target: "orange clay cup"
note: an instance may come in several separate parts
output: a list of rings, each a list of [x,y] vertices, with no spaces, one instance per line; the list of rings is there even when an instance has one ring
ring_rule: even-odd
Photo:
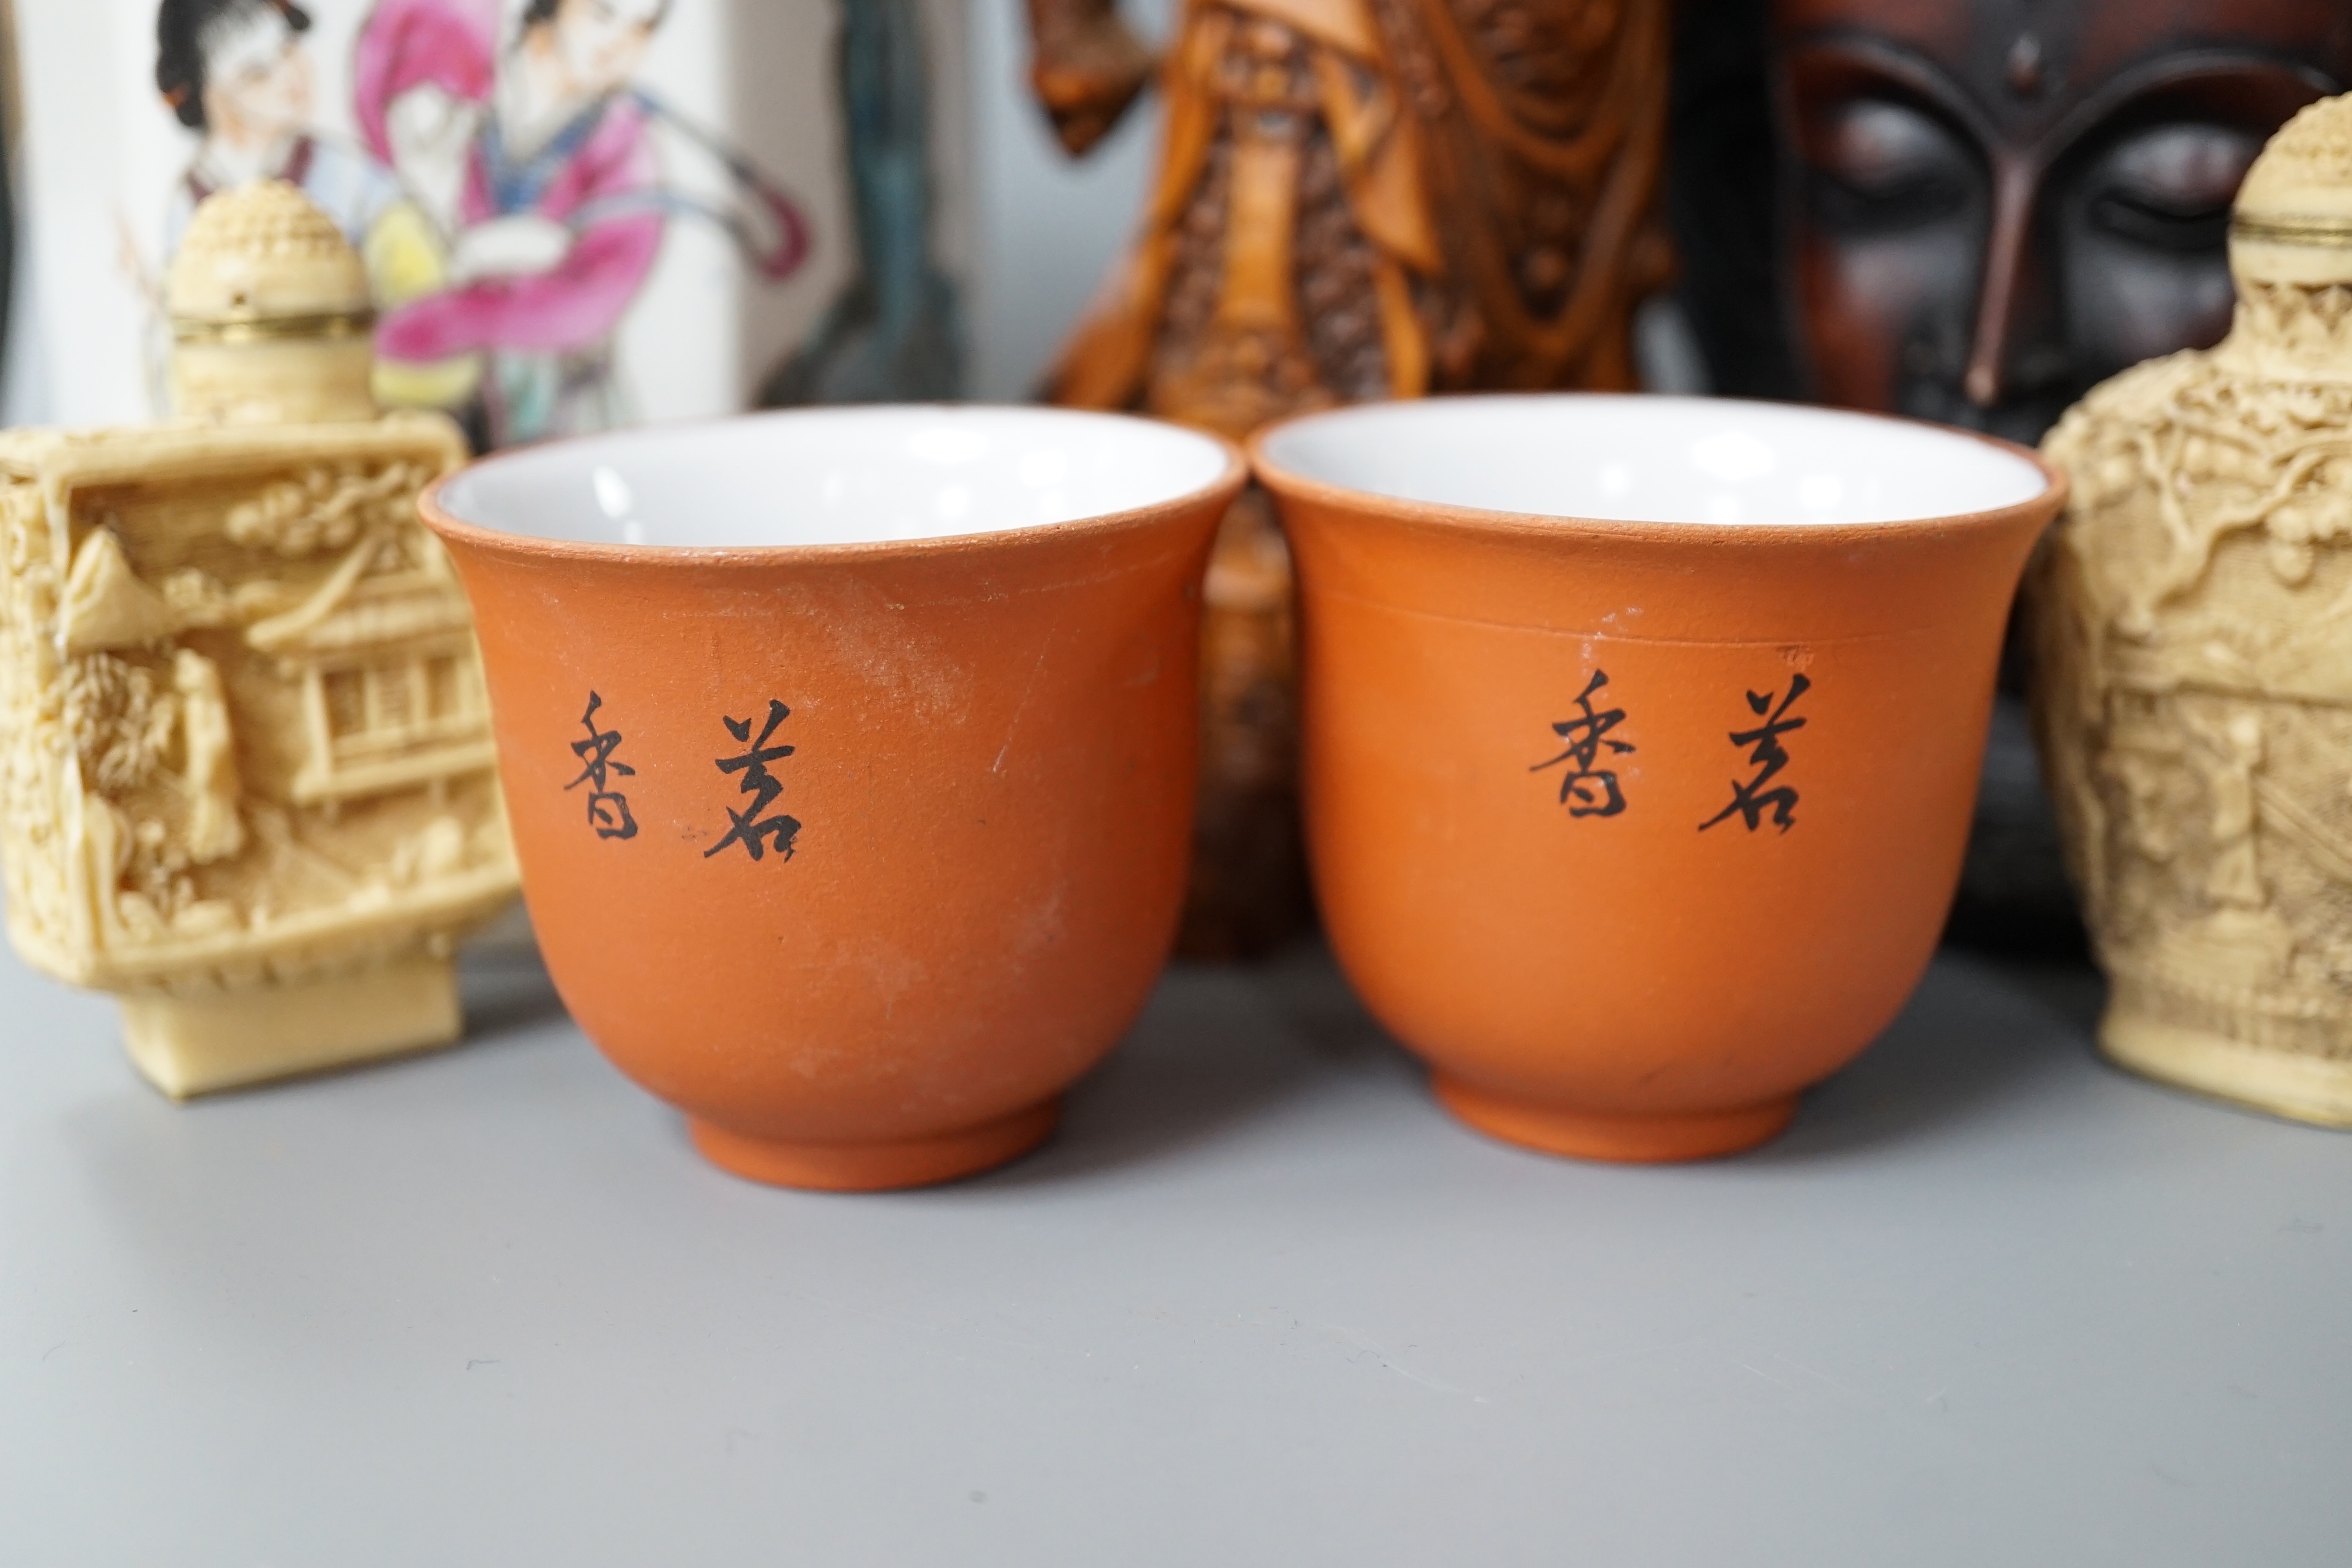
[[[424,502],[476,608],[507,805],[532,919],[555,984],[584,1032],[629,1078],[685,1111],[700,1152],[735,1174],[801,1188],[880,1189],[946,1181],[1014,1159],[1051,1132],[1063,1090],[1106,1055],[1142,1007],[1172,941],[1186,875],[1194,785],[1198,591],[1215,524],[1244,479],[1238,453],[1224,442],[1137,419],[1046,410],[868,407],[792,413],[570,441],[492,458],[448,479]]]
[[[1456,1116],[1496,1138],[1549,1152],[1621,1162],[1725,1155],[1768,1141],[1790,1121],[1799,1091],[1850,1060],[1889,1024],[1924,973],[1954,890],[1972,810],[2005,616],[2026,555],[2061,502],[2063,481],[2029,451],[1984,438],[1871,416],[1699,399],[1559,395],[1450,399],[1369,406],[1304,417],[1261,433],[1252,454],[1289,528],[1301,584],[1305,808],[1315,877],[1332,945],[1373,1014],[1433,1067],[1435,1093]]]

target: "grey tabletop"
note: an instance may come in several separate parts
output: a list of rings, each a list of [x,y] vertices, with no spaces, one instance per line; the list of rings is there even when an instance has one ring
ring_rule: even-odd
[[[621,1079],[570,1026],[535,967],[507,959],[468,972],[474,1037],[457,1051],[178,1108],[142,1086],[120,1054],[110,1003],[0,967],[0,1561],[14,1564],[815,1563],[2344,1564],[2352,1547],[2352,1141],[2167,1093],[2100,1067],[2088,1048],[2095,980],[1946,955],[1889,1036],[1808,1101],[1789,1135],[1748,1157],[1682,1168],[1606,1168],[1517,1152],[1452,1124],[1317,951],[1254,970],[1175,970],[1114,1060],[1077,1090],[1055,1141],[1002,1173],[944,1189],[881,1196],[805,1195],[733,1181],[695,1157],[675,1115]]]

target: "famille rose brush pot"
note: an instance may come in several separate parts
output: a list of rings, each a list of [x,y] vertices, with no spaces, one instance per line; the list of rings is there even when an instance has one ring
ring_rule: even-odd
[[[947,1181],[1013,1159],[1048,1136],[1064,1090],[1108,1052],[1139,1013],[1168,954],[1185,888],[1194,788],[1200,587],[1215,524],[1245,477],[1238,451],[1218,439],[1124,416],[1040,409],[869,406],[788,413],[571,440],[488,458],[440,485],[425,502],[476,607],[507,803],[531,916],[555,984],[583,1031],[626,1075],[685,1112],[700,1152],[740,1176],[802,1188],[879,1189]]]
[[[2033,569],[2028,599],[2035,651],[2033,702],[2044,764],[2097,955],[2112,984],[2098,1040],[2109,1058],[2158,1079],[2314,1123],[2352,1127],[2352,95],[2308,106],[2272,140],[2239,188],[2228,245],[2237,296],[2233,330],[2220,346],[2145,363],[2095,389],[2047,437],[2044,450],[2075,478],[2072,502]]]
[[[1850,1060],[1889,1024],[1919,981],[1937,940],[1961,866],[2009,604],[2030,551],[2061,503],[2064,481],[2030,452],[1992,439],[1868,415],[1703,399],[1565,395],[1439,399],[1320,413],[1270,428],[1252,443],[1256,472],[1276,496],[1299,563],[1305,804],[1311,863],[1330,941],[1348,975],[1381,1024],[1431,1064],[1437,1098],[1475,1129],[1538,1150],[1612,1161],[1667,1161],[1726,1154],[1768,1141],[1790,1121],[1800,1091]]]

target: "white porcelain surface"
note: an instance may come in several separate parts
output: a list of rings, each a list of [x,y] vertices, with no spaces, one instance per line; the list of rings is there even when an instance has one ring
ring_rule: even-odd
[[[971,535],[1101,516],[1172,500],[1212,485],[1225,469],[1226,450],[1214,441],[1176,427],[1118,416],[1036,408],[876,405],[772,413],[700,425],[631,431],[564,441],[498,456],[470,468],[443,488],[440,504],[458,520],[495,531],[576,542],[690,547],[814,546]]]
[[[1866,523],[1956,515],[2011,506],[2042,493],[2048,481],[2032,463],[1968,435],[1868,415],[1718,399],[1635,395],[1561,395],[1441,398],[1364,405],[1303,419],[1272,433],[1261,449],[1273,465],[1303,478],[1399,499],[1521,514],[1657,522],[1737,524]]]

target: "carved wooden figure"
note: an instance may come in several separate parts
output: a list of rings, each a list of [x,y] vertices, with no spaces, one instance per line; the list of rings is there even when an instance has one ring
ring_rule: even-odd
[[[1049,395],[1072,406],[1135,409],[1239,437],[1274,418],[1342,403],[1471,389],[1623,389],[1634,384],[1630,330],[1633,306],[1664,282],[1672,265],[1657,205],[1667,105],[1669,8],[1664,0],[1185,0],[1161,72],[1168,119],[1157,180],[1135,246],[1053,371]],[[1199,954],[1252,951],[1283,936],[1305,898],[1294,842],[1296,727],[1287,555],[1263,495],[1252,492],[1226,521],[1208,586],[1201,844],[1183,947]],[[1081,153],[1113,124],[1143,86],[1152,63],[1108,0],[1028,0],[1036,48],[1034,83],[1069,151]]]
[[[456,936],[512,901],[516,884],[467,601],[415,507],[419,489],[464,460],[456,427],[436,415],[375,416],[369,388],[367,283],[358,258],[332,224],[290,185],[270,182],[213,196],[195,215],[171,279],[180,419],[149,428],[0,437],[0,527],[6,549],[0,637],[0,820],[10,938],[27,961],[63,980],[120,993],[130,1053],[146,1077],[175,1098],[447,1042],[461,1026],[449,952]]]
[[[2060,422],[2044,447],[2075,483],[2070,510],[2046,545],[2028,596],[2037,658],[2034,711],[2074,874],[2113,991],[2099,1038],[2111,1058],[2149,1075],[2308,1121],[2352,1126],[2352,96],[2307,107],[2273,139],[2243,182],[2229,237],[2238,296],[2233,330],[2219,347],[2152,361],[2102,384]]]

